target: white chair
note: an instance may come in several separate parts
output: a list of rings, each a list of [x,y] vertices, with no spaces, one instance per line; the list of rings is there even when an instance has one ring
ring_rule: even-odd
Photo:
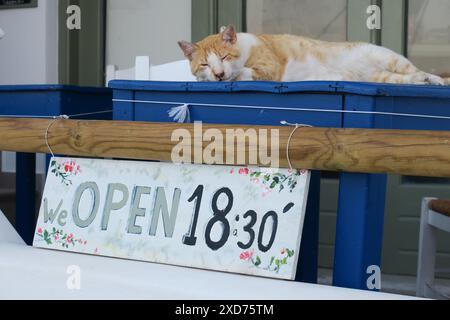
[[[117,79],[124,80],[136,80],[169,81],[196,81],[196,79],[191,72],[189,60],[182,60],[160,65],[151,65],[149,56],[137,56],[135,62],[135,66],[132,68],[122,70],[118,70],[115,65],[108,65],[106,69],[106,86],[108,85],[109,81]]]
[[[435,270],[436,256],[436,240],[438,229],[450,233],[450,200],[440,200],[433,198],[424,198],[422,203],[419,244],[417,280],[417,296],[422,297],[438,299],[446,299],[450,298],[442,293],[440,293],[434,282],[436,269]]]

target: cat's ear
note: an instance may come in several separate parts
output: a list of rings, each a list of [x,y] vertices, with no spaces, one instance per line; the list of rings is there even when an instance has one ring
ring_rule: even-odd
[[[178,44],[182,50],[186,58],[187,58],[192,61],[192,57],[194,53],[196,50],[196,45],[186,41],[179,41]]]
[[[221,28],[221,34],[223,41],[224,41],[231,44],[235,44],[237,40],[237,35],[235,29],[233,25],[230,25],[224,28]]]

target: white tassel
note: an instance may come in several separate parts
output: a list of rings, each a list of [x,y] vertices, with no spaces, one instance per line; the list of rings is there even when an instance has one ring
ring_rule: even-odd
[[[190,116],[189,105],[187,104],[183,104],[183,105],[171,108],[168,112],[169,116],[179,123],[190,123]]]

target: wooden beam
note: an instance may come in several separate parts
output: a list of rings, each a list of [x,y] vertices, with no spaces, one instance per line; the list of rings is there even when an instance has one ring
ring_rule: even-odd
[[[290,144],[290,156],[293,167],[319,170],[372,173],[385,173],[437,177],[450,177],[450,131],[412,131],[322,128],[299,128],[292,137]],[[108,121],[45,120],[41,119],[12,118],[0,118],[0,150],[35,153],[49,153],[45,139],[45,133],[48,127],[49,143],[54,153],[74,156],[171,161],[171,152],[180,141],[172,141],[172,133],[177,129],[185,129],[191,136],[193,140],[184,140],[184,145],[194,144],[194,124],[188,124]],[[213,128],[222,132],[224,137],[226,130],[241,129],[279,129],[279,167],[288,167],[286,148],[290,134],[294,131],[292,127],[241,126],[232,125],[203,125],[203,131]],[[248,140],[245,144],[247,157],[249,152],[257,150],[257,145]],[[242,149],[243,145],[233,141],[233,146]],[[221,153],[226,146],[225,142],[223,148],[216,151]],[[204,148],[211,142],[203,142]]]

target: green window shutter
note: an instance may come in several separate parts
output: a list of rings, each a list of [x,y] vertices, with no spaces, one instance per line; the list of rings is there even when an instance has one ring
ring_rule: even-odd
[[[218,33],[218,18],[217,14],[218,2],[217,0],[192,0],[192,41],[196,42],[202,39],[211,34]]]
[[[383,2],[382,13],[383,17],[382,40],[382,45],[399,53],[405,55],[407,54],[406,50],[407,16],[408,12],[407,7],[407,0],[390,0]]]
[[[225,26],[233,24],[238,32],[244,32],[246,28],[245,24],[246,14],[246,0],[218,0],[218,27]]]
[[[231,24],[235,25],[237,31],[245,31],[245,14],[246,0],[192,0],[192,41],[196,42],[212,34],[218,33],[221,26]]]
[[[348,21],[347,26],[347,37],[348,41],[358,41],[371,43],[376,44],[381,44],[381,30],[370,30],[367,26],[367,19],[370,17],[367,13],[367,8],[371,5],[377,5],[382,7],[381,0],[348,0],[348,12],[347,16]]]
[[[105,18],[106,0],[59,0],[59,82],[62,84],[67,84],[89,86],[104,86],[105,42]],[[78,5],[81,10],[81,30],[69,30],[66,25],[68,15],[66,11],[69,5]]]
[[[384,46],[402,54],[406,54],[406,36],[407,14],[407,0],[390,0],[386,1],[378,0],[348,0],[348,41],[361,41],[368,42]],[[368,17],[366,10],[371,5],[378,5],[382,11],[382,30],[369,30],[366,25]]]

